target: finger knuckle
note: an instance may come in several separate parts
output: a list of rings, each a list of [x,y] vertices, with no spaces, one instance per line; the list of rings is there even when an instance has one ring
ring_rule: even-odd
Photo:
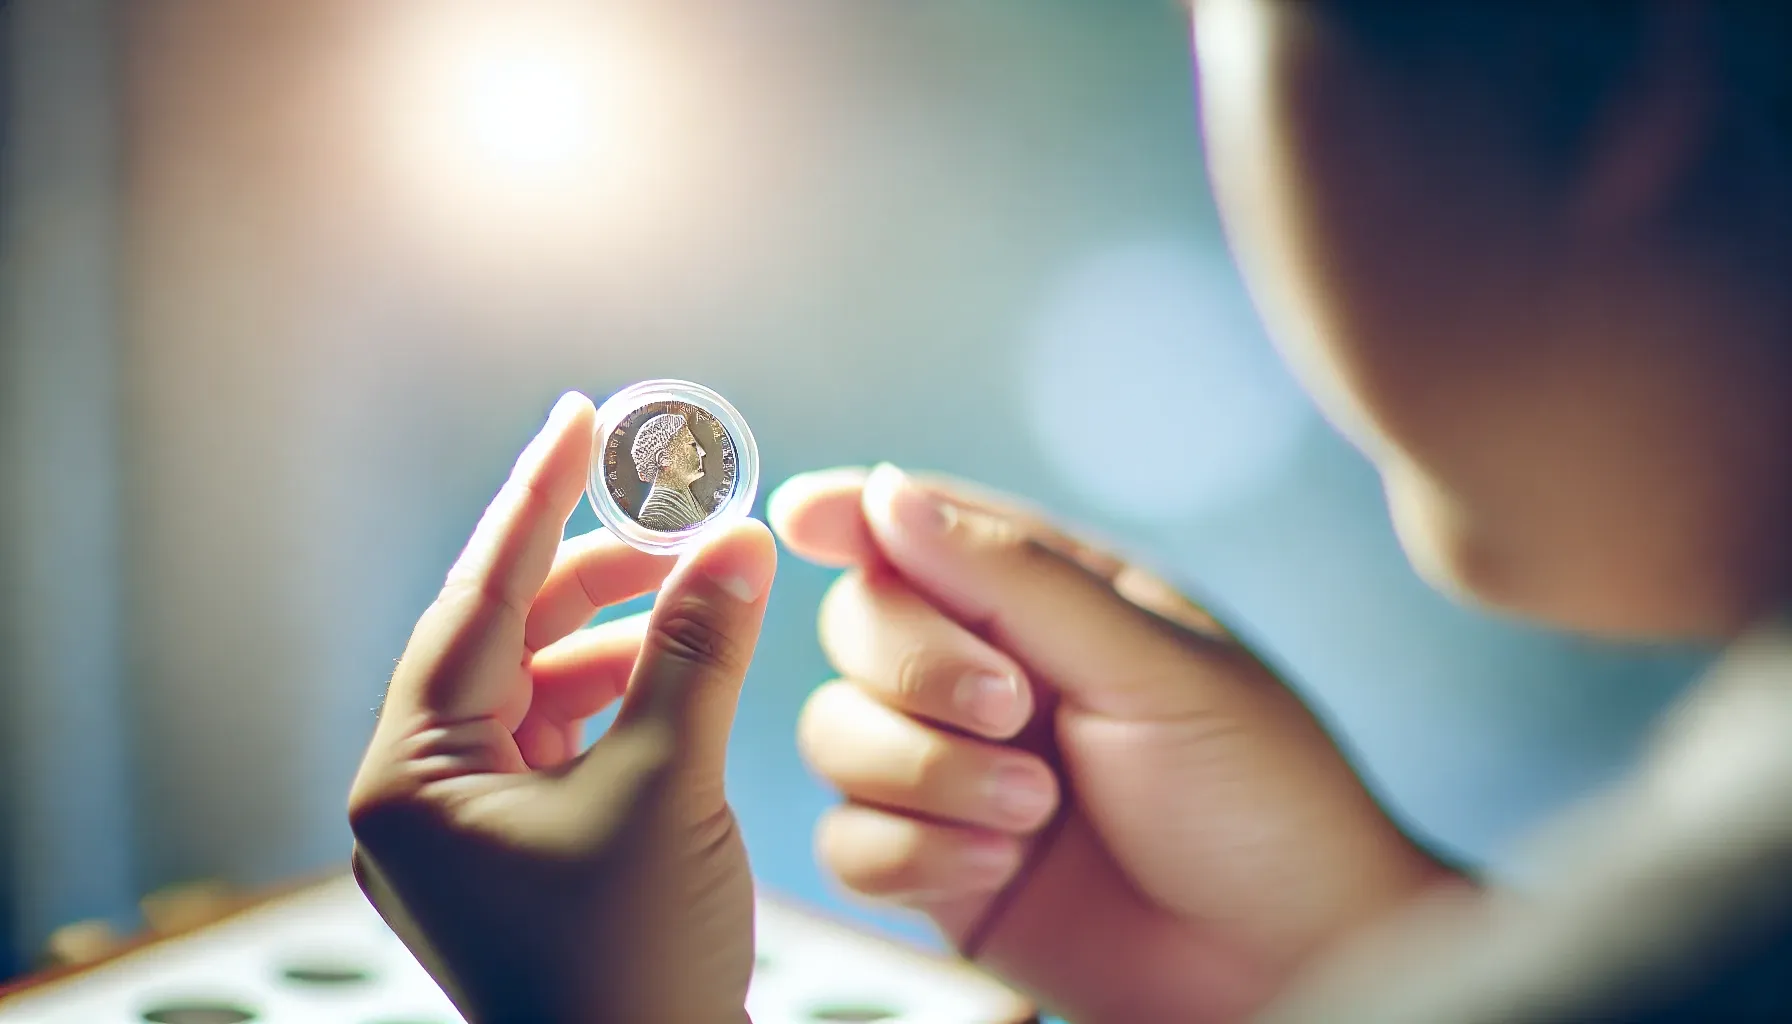
[[[434,624],[442,620],[455,621],[467,619],[478,613],[489,605],[488,590],[478,581],[458,571],[445,580],[441,589],[420,618],[419,625]]]
[[[1027,537],[1027,530],[1013,517],[976,512],[964,512],[955,517],[953,528],[961,532],[966,542],[989,551],[1007,551],[1024,542]]]
[[[1024,571],[1055,567],[1066,563],[1064,556],[1026,524],[1011,517],[983,515],[965,516],[961,529],[965,530],[968,544],[990,559],[1011,564]]]
[[[358,781],[348,799],[347,816],[351,832],[359,844],[372,850],[384,849],[399,837],[419,831],[425,823],[423,809],[412,799],[407,787]]]
[[[909,745],[895,766],[899,769],[892,774],[899,785],[915,794],[943,793],[950,790],[957,766],[953,748],[943,736],[930,731],[922,734],[917,741]]]
[[[937,686],[935,681],[940,672],[938,665],[939,659],[930,651],[924,648],[916,647],[904,651],[899,655],[893,668],[891,684],[896,698],[903,706],[913,708],[927,705]]]
[[[724,616],[714,607],[700,601],[686,600],[667,612],[659,621],[653,633],[653,645],[658,655],[704,668],[730,669],[738,667],[737,645],[730,635]]]
[[[499,501],[508,500],[519,513],[531,518],[548,514],[555,507],[557,496],[552,488],[536,474],[515,475],[501,487],[501,491],[509,491]]]
[[[426,611],[423,618],[431,624],[459,624],[462,628],[477,629],[501,616],[509,616],[520,622],[526,618],[527,608],[499,584],[491,579],[457,573],[446,580],[436,599]]]

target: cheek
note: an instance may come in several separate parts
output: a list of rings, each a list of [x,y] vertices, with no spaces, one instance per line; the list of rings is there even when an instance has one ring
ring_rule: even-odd
[[[1234,256],[1279,352],[1330,421],[1379,467],[1400,539],[1418,572],[1445,592],[1487,595],[1501,591],[1501,558],[1485,535],[1478,505],[1496,487],[1479,440],[1501,421],[1502,373],[1476,363],[1488,353],[1514,350],[1487,284],[1499,245],[1462,197],[1475,188],[1447,159],[1432,157],[1401,100],[1324,35],[1300,5],[1260,0],[1203,0],[1196,8],[1196,44],[1206,153],[1211,181]],[[1454,243],[1463,237],[1479,239],[1476,248]]]
[[[1196,6],[1195,39],[1204,144],[1210,180],[1233,255],[1273,340],[1286,362],[1335,425],[1360,446],[1373,448],[1377,439],[1372,417],[1351,384],[1354,374],[1349,350],[1337,343],[1337,332],[1320,269],[1328,247],[1316,236],[1304,200],[1314,173],[1305,164],[1303,149],[1289,136],[1287,108],[1293,103],[1287,38],[1290,28],[1282,14],[1252,0],[1205,0]]]
[[[1330,419],[1379,465],[1396,527],[1415,568],[1440,588],[1559,625],[1617,635],[1714,633],[1750,610],[1734,583],[1777,574],[1792,491],[1780,441],[1792,433],[1783,350],[1746,356],[1722,340],[1723,327],[1681,318],[1711,313],[1687,306],[1672,268],[1584,249],[1554,183],[1522,159],[1521,126],[1501,116],[1505,104],[1469,84],[1397,85],[1321,21],[1324,5],[1272,0],[1198,0],[1195,43],[1209,174],[1231,248],[1273,339]]]
[[[1487,296],[1500,245],[1484,222],[1478,183],[1458,173],[1474,160],[1437,156],[1437,140],[1413,125],[1423,123],[1400,94],[1325,32],[1304,5],[1258,0],[1204,0],[1196,8],[1196,47],[1206,152],[1213,189],[1235,259],[1277,347],[1329,419],[1374,459],[1391,452],[1438,469],[1458,455],[1445,430],[1463,422],[1465,391],[1477,388],[1473,353],[1488,351],[1476,334],[1497,334],[1499,306]]]

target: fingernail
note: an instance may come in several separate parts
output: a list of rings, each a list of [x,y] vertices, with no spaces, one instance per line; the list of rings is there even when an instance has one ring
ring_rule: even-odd
[[[758,596],[758,591],[745,577],[736,575],[712,576],[713,580],[719,588],[742,603],[750,603],[756,600]]]
[[[1019,683],[1013,676],[985,671],[976,671],[962,678],[956,686],[955,698],[961,710],[976,723],[992,730],[1007,730],[1013,723],[1019,703]]]
[[[749,604],[758,600],[769,587],[776,567],[771,558],[757,557],[755,552],[737,550],[704,564],[702,572],[718,589],[739,602]]]
[[[914,483],[907,475],[893,465],[884,462],[873,471],[868,487],[885,489],[894,526],[913,537],[935,537],[945,534],[957,521],[957,510],[952,505],[939,499]]]
[[[1047,783],[1034,771],[1018,765],[1005,765],[998,769],[984,781],[985,795],[1000,814],[1013,821],[1029,823],[1037,821],[1049,811],[1053,795]]]

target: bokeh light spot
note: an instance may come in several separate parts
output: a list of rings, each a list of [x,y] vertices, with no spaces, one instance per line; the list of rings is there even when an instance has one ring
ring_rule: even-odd
[[[1139,242],[1098,252],[1076,266],[1055,285],[1037,320],[1026,355],[1026,403],[1034,437],[1064,481],[1103,514],[1134,523],[1168,522],[1191,517],[1249,497],[1284,470],[1315,414],[1270,347],[1236,272],[1223,248],[1169,240]]]

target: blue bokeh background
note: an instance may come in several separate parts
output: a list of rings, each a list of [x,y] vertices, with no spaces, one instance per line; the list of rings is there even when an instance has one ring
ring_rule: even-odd
[[[41,658],[15,701],[14,932],[29,949],[56,923],[94,914],[128,920],[136,893],[201,875],[259,884],[340,865],[348,842],[341,805],[392,662],[486,500],[559,392],[576,386],[598,398],[648,376],[695,378],[729,396],[757,433],[766,489],[799,470],[883,460],[980,479],[1085,523],[1204,596],[1323,711],[1395,812],[1440,846],[1493,867],[1526,827],[1614,774],[1703,658],[1697,651],[1616,648],[1533,630],[1450,605],[1416,580],[1398,552],[1372,471],[1325,427],[1276,362],[1227,259],[1202,169],[1185,25],[1176,4],[1146,0],[633,3],[629,48],[697,98],[705,155],[669,161],[621,202],[630,226],[580,235],[574,259],[550,246],[497,252],[359,213],[370,190],[355,177],[352,77],[340,73],[362,6],[340,0],[253,10],[148,2],[132,21],[141,47],[120,88],[130,93],[130,172],[71,177],[56,168],[101,159],[24,120],[14,141],[49,147],[37,174],[13,179],[52,234],[11,236],[16,256],[60,283],[23,294],[13,346],[43,401],[8,429],[27,440],[51,436],[116,488],[104,545],[77,543],[68,475],[41,464],[20,478],[49,512],[14,530],[20,549],[59,552],[7,615]],[[814,637],[814,611],[831,573],[786,558],[740,711],[729,779],[757,872],[769,887],[925,942],[924,928],[846,900],[815,870],[809,829],[831,797],[801,766],[791,741],[797,708],[828,672]],[[115,325],[62,316],[118,286],[103,269],[117,253],[128,271]],[[116,609],[116,621],[45,614],[55,598]],[[124,234],[56,211],[113,209]],[[33,249],[60,230],[87,248]],[[99,360],[107,385],[67,370]],[[70,413],[98,395],[111,418]],[[1121,503],[1143,481],[1157,501]]]

